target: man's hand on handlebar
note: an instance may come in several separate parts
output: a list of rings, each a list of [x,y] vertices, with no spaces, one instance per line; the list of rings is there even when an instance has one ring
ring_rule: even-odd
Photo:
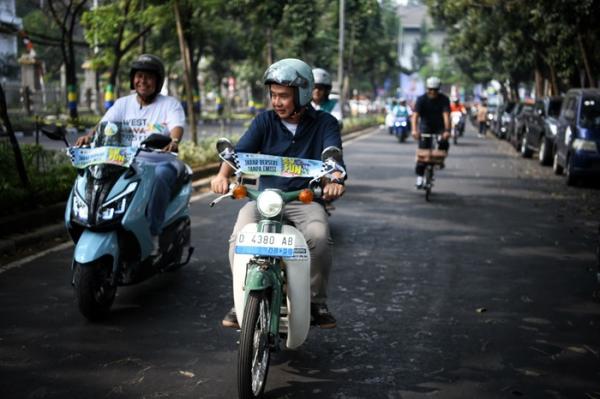
[[[75,143],[75,147],[79,147],[83,146],[88,145],[91,143],[93,136],[93,134],[89,134],[84,136],[78,137]]]
[[[162,149],[163,151],[168,152],[173,152],[177,153],[178,151],[178,142],[173,140],[166,146]]]
[[[216,176],[211,181],[211,189],[214,193],[219,194],[225,194],[229,192],[229,179],[226,177],[219,174]]]
[[[344,193],[345,189],[343,182],[342,173],[334,173],[334,178],[331,180],[327,180],[323,188],[323,198],[326,200],[334,200],[340,197]]]

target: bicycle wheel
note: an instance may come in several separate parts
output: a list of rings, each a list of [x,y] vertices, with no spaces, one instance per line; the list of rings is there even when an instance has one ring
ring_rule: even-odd
[[[426,201],[430,201],[431,192],[433,184],[433,167],[432,165],[428,165],[428,166],[425,173],[425,197]]]
[[[271,311],[271,305],[268,297],[264,291],[254,291],[249,294],[244,312],[243,323],[241,331],[238,359],[238,373],[237,377],[239,398],[244,399],[251,399],[261,397],[265,388],[269,365],[270,355],[269,335]]]

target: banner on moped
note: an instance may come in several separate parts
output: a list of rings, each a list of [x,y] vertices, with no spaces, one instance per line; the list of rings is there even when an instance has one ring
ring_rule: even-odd
[[[82,169],[92,165],[105,164],[110,164],[125,167],[129,167],[133,161],[137,152],[137,149],[132,147],[122,147],[104,146],[102,147],[90,148],[72,147],[67,149],[68,154],[74,167]]]
[[[324,168],[323,161],[290,157],[283,157],[263,154],[243,153],[237,153],[236,156],[239,169],[243,174],[267,175],[285,177],[301,177],[312,178],[321,174]]]

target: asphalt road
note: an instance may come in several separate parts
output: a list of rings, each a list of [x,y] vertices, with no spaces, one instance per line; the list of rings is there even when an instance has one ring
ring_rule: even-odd
[[[414,142],[399,144],[382,129],[345,145],[345,156],[349,171],[347,190],[330,219],[335,245],[329,305],[339,321],[336,330],[311,329],[307,342],[296,351],[285,350],[273,356],[265,398],[513,398],[600,398],[600,303],[594,256],[600,212],[600,191],[596,188],[571,188],[534,160],[523,160],[507,143],[490,138],[479,140],[471,129],[458,146],[452,146],[445,170],[438,172],[431,203],[425,202],[423,191],[414,190]],[[87,323],[77,311],[69,281],[71,247],[57,250],[27,262],[0,267],[0,398],[235,398],[235,376],[238,332],[220,327],[220,320],[231,305],[230,278],[226,251],[228,238],[241,202],[224,201],[214,208],[207,207],[213,195],[199,196],[191,206],[195,254],[191,264],[176,273],[159,276],[139,285],[120,289],[110,320],[99,324]]]

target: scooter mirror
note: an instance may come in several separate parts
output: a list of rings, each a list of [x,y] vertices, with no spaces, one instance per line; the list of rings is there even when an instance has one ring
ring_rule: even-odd
[[[332,159],[338,163],[342,162],[342,150],[339,148],[335,146],[329,146],[323,150],[321,157],[323,161],[330,159]]]
[[[234,147],[230,140],[226,138],[222,137],[224,138],[219,138],[216,144],[216,148],[218,153],[221,154],[225,151],[228,150],[227,152],[232,152],[234,151]]]
[[[50,139],[53,140],[60,141],[64,141],[66,134],[65,128],[54,125],[45,125],[40,128],[42,133]]]

